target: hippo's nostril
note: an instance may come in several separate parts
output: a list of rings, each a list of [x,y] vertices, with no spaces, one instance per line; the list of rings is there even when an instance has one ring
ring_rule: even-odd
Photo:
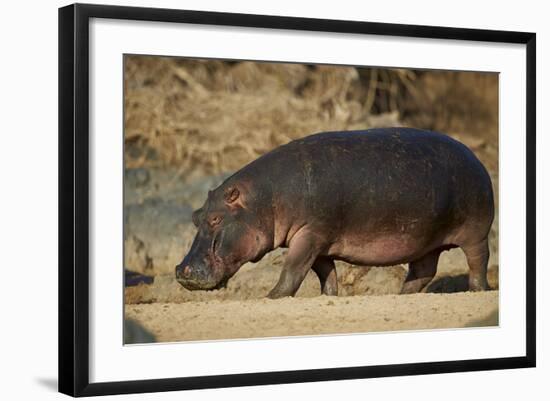
[[[188,265],[178,265],[176,268],[177,276],[181,278],[189,278],[191,274],[191,267]]]

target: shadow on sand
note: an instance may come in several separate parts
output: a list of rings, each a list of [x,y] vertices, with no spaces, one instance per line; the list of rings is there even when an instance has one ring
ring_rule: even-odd
[[[464,292],[469,291],[468,276],[467,274],[462,274],[460,275],[452,276],[448,276],[437,278],[431,282],[428,286],[426,290],[427,293],[447,293]]]

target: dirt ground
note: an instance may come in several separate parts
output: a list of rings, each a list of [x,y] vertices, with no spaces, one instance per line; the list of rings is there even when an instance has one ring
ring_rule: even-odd
[[[489,291],[479,293],[427,294],[341,297],[320,296],[304,299],[290,297],[278,300],[265,299],[240,301],[225,301],[219,300],[184,303],[164,303],[127,305],[127,317],[141,322],[145,329],[155,334],[158,341],[231,339],[321,334],[356,333],[383,331],[449,328],[492,326],[497,324],[498,291]]]
[[[125,64],[125,269],[148,277],[147,284],[125,286],[125,317],[132,322],[132,334],[140,327],[147,333],[125,342],[204,340],[301,335],[487,326],[498,324],[498,196],[496,200],[497,213],[490,235],[489,283],[493,291],[479,293],[467,292],[467,265],[462,251],[455,249],[444,253],[439,262],[437,275],[423,294],[398,295],[408,266],[374,267],[356,267],[337,261],[339,297],[320,296],[319,282],[313,272],[308,275],[295,298],[269,300],[264,297],[277,282],[286,250],[276,249],[256,264],[248,263],[229,281],[226,288],[213,291],[187,291],[174,280],[174,268],[189,248],[196,231],[190,219],[192,211],[202,205],[208,190],[215,188],[232,172],[269,150],[298,137],[320,131],[406,125],[446,132],[469,146],[486,166],[492,178],[495,194],[498,194],[498,76],[488,74],[364,69],[277,64],[209,62],[169,58],[128,57]]]

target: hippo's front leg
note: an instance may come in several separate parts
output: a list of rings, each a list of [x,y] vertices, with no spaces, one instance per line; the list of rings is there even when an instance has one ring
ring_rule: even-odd
[[[308,272],[320,252],[320,248],[315,236],[308,231],[304,226],[292,238],[289,245],[289,250],[278,282],[267,296],[272,299],[295,295]]]

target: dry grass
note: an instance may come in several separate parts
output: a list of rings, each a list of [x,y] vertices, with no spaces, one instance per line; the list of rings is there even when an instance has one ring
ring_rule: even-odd
[[[482,138],[495,143],[498,136],[498,120],[499,116],[498,103],[498,74],[490,73],[457,72],[443,71],[431,71],[423,73],[415,83],[417,89],[403,106],[403,116],[413,125],[450,133],[467,134]]]
[[[370,71],[347,67],[245,62],[234,63],[212,60],[208,61],[138,56],[128,56],[125,61],[125,121],[126,167],[177,165],[187,175],[213,174],[236,169],[274,147],[310,133],[329,130],[362,129],[377,125],[397,125],[399,115],[396,109],[388,108],[382,116],[372,116],[369,111],[380,106],[381,99],[393,99],[388,105],[397,105],[397,96],[389,96],[401,86],[410,85],[415,76],[412,72],[398,70],[381,73],[378,85],[369,87],[366,83],[374,81]],[[389,76],[394,80],[386,82]]]

